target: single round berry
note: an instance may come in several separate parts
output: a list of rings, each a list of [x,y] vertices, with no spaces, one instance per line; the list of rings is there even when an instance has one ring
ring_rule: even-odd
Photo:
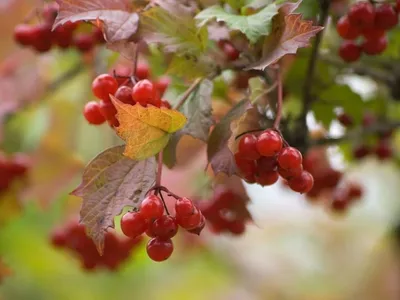
[[[121,222],[121,229],[124,234],[129,237],[134,238],[139,236],[143,234],[148,228],[148,223],[146,220],[140,213],[136,212],[128,212],[122,217]]]
[[[375,150],[375,153],[377,157],[381,160],[384,160],[392,157],[393,155],[393,151],[391,146],[385,141],[380,141],[378,145]]]
[[[235,220],[237,221],[233,221],[228,224],[228,229],[232,234],[236,235],[240,235],[244,233],[245,231],[245,223],[243,221]]]
[[[156,236],[165,239],[171,238],[175,236],[177,234],[178,228],[175,218],[172,217],[168,215],[163,215],[150,224],[150,231]]]
[[[340,46],[339,51],[339,55],[344,61],[349,62],[353,62],[357,61],[360,57],[361,56],[362,48],[355,43],[351,41],[344,41]]]
[[[157,91],[154,86],[149,80],[145,79],[140,81],[133,87],[132,92],[132,96],[133,100],[139,103],[143,106],[145,106],[148,104],[152,104],[155,106],[160,107],[161,105],[161,100],[159,99]],[[155,103],[156,105],[153,104]]]
[[[278,172],[281,177],[285,179],[290,180],[291,178],[300,176],[303,170],[303,168],[301,164],[300,167],[296,169],[286,170],[282,168],[278,168]]]
[[[60,248],[65,246],[66,244],[67,236],[65,230],[64,230],[61,228],[60,228],[56,230],[51,234],[51,242],[54,247]]]
[[[120,101],[124,103],[134,105],[135,103],[132,98],[132,88],[131,88],[127,86],[120,86],[116,92],[114,96]]]
[[[332,210],[337,213],[341,213],[345,212],[348,207],[350,203],[350,201],[349,194],[345,191],[343,189],[339,189],[338,191],[337,189],[333,195],[332,201],[330,205]]]
[[[348,13],[348,17],[350,24],[357,28],[363,29],[366,28],[373,27],[375,18],[375,10],[374,5],[367,1],[361,1],[363,2],[358,2],[351,6],[351,7]]]
[[[154,261],[159,262],[164,261],[170,257],[173,251],[174,247],[171,239],[162,239],[158,237],[157,237],[150,239],[146,247],[146,250],[149,257],[151,259]]]
[[[114,105],[110,102],[106,102],[102,100],[100,100],[99,105],[101,114],[103,115],[105,119],[109,121],[114,119],[117,113],[117,111]]]
[[[371,153],[371,149],[366,145],[359,145],[353,149],[353,156],[357,159],[361,159],[367,156]]]
[[[240,55],[240,52],[229,42],[224,42],[222,45],[222,49],[224,53],[229,61],[234,61],[238,59]]]
[[[308,192],[312,189],[314,182],[313,176],[308,172],[303,170],[301,174],[299,176],[291,178],[288,182],[289,186],[292,190],[303,194]]]
[[[191,200],[185,197],[181,197],[183,198],[180,198],[176,201],[175,206],[176,217],[179,218],[183,218],[188,217],[192,215],[196,212],[196,208]]]
[[[93,93],[97,98],[107,102],[111,101],[110,100],[109,94],[114,95],[118,88],[118,83],[116,79],[110,75],[108,74],[102,74],[95,78],[92,84],[92,89]]]
[[[73,32],[69,30],[67,26],[58,26],[53,32],[53,42],[61,48],[64,49],[70,47],[73,43]]]
[[[281,136],[277,131],[270,129],[268,129],[261,133],[257,139],[256,148],[259,154],[263,156],[269,157],[274,156],[281,151],[283,145],[283,141]]]
[[[159,218],[163,215],[164,211],[164,206],[160,198],[154,195],[150,195],[143,200],[140,207],[140,214],[147,220],[151,220]]]
[[[284,169],[287,170],[293,170],[298,169],[301,167],[302,163],[302,155],[298,149],[292,147],[288,147],[283,149],[282,150],[278,155],[277,158],[279,166]]]
[[[186,217],[182,217],[179,215],[176,216],[176,219],[179,225],[183,228],[187,230],[191,230],[197,227],[201,224],[202,219],[202,215],[201,211],[196,208],[195,207],[194,213],[191,215]]]
[[[99,125],[105,122],[106,119],[104,117],[101,112],[99,103],[95,101],[90,101],[85,105],[83,113],[85,118],[88,122],[89,123],[95,125]]]
[[[42,23],[44,24],[38,24],[33,27],[35,39],[32,42],[32,46],[37,52],[42,53],[46,52],[50,50],[52,46],[52,33],[51,29],[52,29],[51,25],[46,23]]]
[[[338,34],[343,38],[349,40],[353,40],[357,38],[360,34],[360,29],[350,24],[349,20],[347,16],[342,16],[339,20],[336,27]]]
[[[363,190],[361,186],[359,184],[353,183],[352,183],[349,188],[349,195],[352,199],[356,199],[361,198],[363,194]]]
[[[200,235],[200,234],[204,228],[206,223],[205,221],[205,217],[202,215],[201,221],[200,224],[196,227],[192,229],[188,230],[188,232],[193,234]]]
[[[140,80],[146,79],[150,77],[150,72],[148,64],[143,62],[139,62],[137,65],[135,76]]]
[[[90,51],[94,48],[95,44],[95,41],[92,35],[88,34],[82,34],[79,34],[74,37],[73,42],[74,45],[80,52],[85,53]]]
[[[262,186],[267,186],[272,185],[278,181],[279,177],[279,175],[277,171],[264,171],[262,172],[256,176],[256,181]]]
[[[369,55],[376,55],[380,54],[387,48],[388,42],[388,41],[385,35],[379,39],[375,40],[366,40],[362,43],[361,47],[363,52]]]
[[[160,96],[163,96],[169,85],[170,85],[171,81],[170,77],[166,76],[161,76],[163,77],[158,78],[158,80],[154,82],[154,85],[158,91]]]
[[[397,25],[398,21],[398,16],[395,10],[391,4],[387,3],[385,3],[375,8],[375,18],[374,27],[380,29],[385,30],[389,30],[393,28]]]
[[[20,24],[15,27],[14,32],[14,37],[15,41],[21,45],[26,46],[31,45],[35,39],[35,32],[33,27],[27,24]]]
[[[253,134],[247,134],[240,138],[240,140],[238,146],[238,151],[243,159],[254,160],[258,159],[260,156],[259,152],[257,150],[257,137]]]
[[[362,33],[365,38],[365,39],[370,40],[377,40],[381,38],[385,35],[385,31],[382,29],[377,28],[373,27],[374,28],[368,28],[363,31],[363,33]]]

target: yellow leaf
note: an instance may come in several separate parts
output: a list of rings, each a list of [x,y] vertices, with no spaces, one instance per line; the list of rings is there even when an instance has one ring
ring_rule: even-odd
[[[151,157],[161,151],[167,144],[171,134],[183,128],[187,120],[183,114],[175,110],[163,108],[158,108],[153,106],[143,107],[139,104],[134,105],[124,104],[114,97],[110,96],[117,110],[117,118],[120,124],[117,128],[117,133],[126,143],[124,155],[132,159],[141,160]]]

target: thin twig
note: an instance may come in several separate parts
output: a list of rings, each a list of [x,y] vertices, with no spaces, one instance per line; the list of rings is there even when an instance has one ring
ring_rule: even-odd
[[[164,208],[168,216],[169,215],[170,215],[169,211],[165,202],[163,195],[160,190],[158,192],[162,201]]]
[[[193,91],[198,87],[201,82],[202,82],[203,78],[197,78],[193,83],[185,92],[181,97],[178,102],[178,104],[173,108],[178,111],[185,102]]]
[[[274,123],[273,124],[273,128],[278,130],[279,128],[282,116],[282,111],[283,93],[282,78],[282,74],[280,66],[278,66],[277,71],[276,69],[277,75],[278,90],[277,109]]]
[[[132,65],[133,65],[132,71],[131,78],[132,83],[135,84],[136,82],[136,77],[138,61],[139,52],[139,48],[138,44],[135,44],[134,48],[134,52]]]
[[[162,169],[163,167],[163,151],[160,151],[158,155],[158,167],[156,181],[156,186],[161,186]]]

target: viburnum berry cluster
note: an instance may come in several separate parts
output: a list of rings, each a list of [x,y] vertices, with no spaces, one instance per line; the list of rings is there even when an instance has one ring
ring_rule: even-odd
[[[113,231],[107,231],[105,237],[104,252],[102,257],[98,252],[94,243],[86,234],[84,225],[75,220],[72,220],[61,227],[57,228],[52,232],[50,237],[51,243],[54,247],[67,249],[69,251],[80,259],[82,268],[85,270],[93,270],[99,268],[106,268],[113,271],[118,269],[129,257],[134,249],[138,247],[142,241],[141,237],[130,238],[120,237]]]
[[[116,115],[117,111],[109,96],[112,95],[120,101],[126,104],[133,105],[137,103],[145,107],[148,105],[159,107],[171,108],[169,102],[161,98],[167,89],[171,80],[167,77],[161,77],[154,81],[148,80],[150,73],[148,65],[144,63],[138,63],[134,76],[130,76],[131,70],[128,68],[124,69],[120,68],[116,70],[114,75],[106,74],[102,74],[96,77],[92,84],[92,92],[100,101],[90,101],[85,105],[83,113],[85,118],[89,124],[100,125],[107,121],[111,127],[118,127],[119,125]]]
[[[246,202],[241,195],[237,194],[230,189],[224,186],[221,186],[216,188],[211,199],[208,201],[200,201],[199,206],[203,214],[210,226],[210,229],[215,233],[230,233],[234,235],[242,235],[245,231],[246,222],[250,221],[251,217],[246,205]]]
[[[346,15],[341,17],[337,24],[337,31],[340,36],[346,40],[342,44],[339,49],[339,54],[341,58],[347,62],[352,62],[356,61],[361,57],[362,53],[369,55],[379,55],[387,48],[388,42],[386,32],[394,28],[398,23],[398,15],[400,12],[400,1],[397,1],[395,6],[390,3],[372,3],[372,1],[360,1],[352,5]]]
[[[29,24],[25,23],[17,25],[14,30],[14,38],[17,43],[23,46],[30,46],[38,52],[42,53],[50,51],[53,46],[57,46],[62,49],[65,49],[73,47],[82,52],[89,52],[98,44],[103,44],[105,41],[102,31],[98,28],[94,27],[91,32],[80,32],[78,27],[84,23],[80,22],[66,22],[65,24],[58,26],[53,32],[52,29],[53,25],[58,13],[59,8],[57,3],[46,4],[41,12],[41,23],[33,24]]]
[[[263,186],[267,186],[272,185],[277,182],[280,176],[285,180],[287,180],[288,184],[292,190],[301,193],[306,193],[310,191],[313,186],[313,178],[311,174],[303,169],[302,160],[302,155],[300,151],[293,147],[288,146],[278,131],[274,129],[268,129],[258,134],[252,133],[246,134],[240,138],[238,145],[238,150],[235,156],[235,161],[240,174],[245,181],[249,183],[257,183]]]
[[[31,165],[29,157],[26,155],[21,153],[17,153],[10,156],[0,152],[0,193],[6,191],[11,185],[14,180],[18,178],[24,178]]]
[[[167,209],[163,198],[153,194],[146,197],[142,202],[138,211],[129,212],[124,215],[121,220],[121,228],[124,234],[129,237],[134,238],[138,237],[145,233],[150,239],[147,244],[146,250],[149,257],[154,261],[160,262],[164,261],[170,257],[174,249],[172,238],[177,234],[179,226],[191,233],[199,235],[205,225],[205,220],[203,215],[199,208],[189,199],[185,197],[181,198],[173,194],[164,188],[159,187],[154,190],[161,194],[162,191],[167,191],[168,195],[172,196],[176,199],[175,206],[175,216],[172,216]]]

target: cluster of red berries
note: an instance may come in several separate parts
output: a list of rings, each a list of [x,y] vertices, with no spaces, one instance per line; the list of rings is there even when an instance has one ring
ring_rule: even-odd
[[[369,55],[378,55],[386,49],[388,43],[386,31],[394,28],[398,22],[398,15],[400,12],[400,0],[397,0],[395,7],[389,3],[385,3],[375,6],[369,1],[363,1],[355,3],[348,12],[348,14],[340,18],[337,24],[337,31],[342,38],[346,39],[339,48],[339,54],[342,59],[348,62],[352,62],[356,61],[360,58],[362,53]],[[363,40],[360,44],[355,41],[359,36],[363,36]]]
[[[126,104],[134,105],[138,103],[143,106],[152,105],[158,107],[162,107],[171,108],[169,102],[161,99],[171,80],[167,77],[161,77],[157,80],[153,82],[147,79],[149,76],[149,67],[145,64],[138,64],[135,76],[139,81],[134,80],[127,74],[119,72],[113,76],[109,74],[102,74],[95,78],[92,84],[92,88],[93,94],[101,101],[90,101],[85,105],[83,113],[88,123],[95,125],[100,125],[107,121],[111,127],[118,127],[119,123],[116,117],[117,111],[111,100],[110,95],[112,95],[120,101]],[[129,73],[131,69],[127,69]]]
[[[245,199],[231,190],[223,186],[222,186],[215,189],[213,196],[209,201],[203,201],[198,204],[204,216],[210,225],[211,230],[216,233],[230,233],[234,235],[239,235],[244,234],[246,222],[252,219],[247,208]]]
[[[191,233],[199,235],[205,225],[205,220],[203,215],[200,210],[196,207],[190,199],[186,198],[177,198],[175,205],[175,217],[171,216],[165,208],[165,204],[162,199],[155,195],[150,195],[144,199],[140,206],[139,212],[129,212],[124,215],[121,220],[121,229],[126,236],[133,238],[139,237],[144,233],[151,238],[148,242],[146,249],[149,257],[154,261],[160,262],[168,259],[171,255],[174,248],[172,238],[177,234],[179,226]]]
[[[69,22],[57,27],[53,32],[52,29],[53,25],[58,13],[58,3],[52,3],[45,6],[41,14],[43,21],[42,23],[32,25],[28,24],[20,24],[15,27],[14,32],[14,38],[16,42],[23,46],[30,46],[38,52],[42,53],[50,51],[53,46],[57,46],[63,49],[74,47],[82,52],[87,52],[93,49],[96,44],[101,44],[105,42],[102,31],[96,27],[89,33],[77,32],[77,28],[81,22]]]
[[[84,225],[75,220],[70,222],[69,222],[62,227],[55,229],[51,234],[50,238],[51,242],[54,247],[67,249],[80,258],[82,268],[86,270],[92,270],[103,267],[111,270],[115,270],[119,268],[123,262],[127,260],[135,247],[139,246],[141,241],[141,237],[132,238],[120,237],[114,233],[116,232],[108,231],[105,236],[104,252],[101,257],[98,252],[94,243],[86,234]]]
[[[240,54],[239,50],[235,48],[235,47],[230,41],[226,40],[220,40],[218,43],[218,47],[222,50],[225,55],[227,60],[230,61],[234,61],[238,59],[240,55]]]
[[[235,155],[235,161],[240,174],[245,181],[249,183],[257,183],[263,186],[272,185],[277,182],[280,176],[287,181],[290,188],[294,191],[301,193],[306,193],[310,191],[313,186],[314,181],[312,175],[303,169],[302,160],[302,154],[295,148],[286,145],[281,135],[278,131],[271,129],[267,129],[257,136],[254,134],[247,134],[242,137],[238,144],[238,151]]]
[[[344,212],[349,206],[349,205],[362,196],[362,189],[360,185],[354,182],[347,182],[342,184],[340,183],[343,177],[343,173],[332,168],[327,155],[326,148],[312,148],[307,154],[304,159],[303,165],[306,170],[311,173],[314,179],[314,186],[306,195],[310,201],[315,201],[316,198],[323,197],[329,199],[328,204],[330,209],[335,212]]]
[[[24,178],[30,166],[30,159],[26,155],[22,154],[15,154],[11,156],[7,156],[0,152],[0,193],[6,191],[10,186],[15,179],[20,178]]]
[[[385,160],[393,157],[393,149],[391,143],[391,138],[393,134],[393,130],[388,130],[384,132],[381,132],[378,136],[377,143],[375,140],[375,144],[369,144],[363,143],[356,146],[353,150],[353,154],[354,158],[358,159],[362,159],[370,155],[374,154],[377,158],[381,160]],[[347,128],[352,127],[354,123],[353,119],[349,115],[345,113],[338,114],[338,120],[343,126]],[[372,114],[368,112],[364,114],[362,122],[362,126],[366,129],[371,126],[377,121],[376,117]]]

